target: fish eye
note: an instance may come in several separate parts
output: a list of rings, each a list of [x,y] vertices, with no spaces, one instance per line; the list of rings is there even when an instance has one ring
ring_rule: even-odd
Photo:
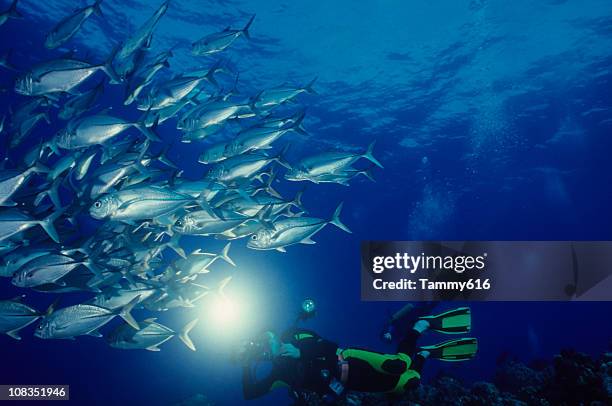
[[[255,234],[254,233],[251,237],[252,240],[257,240],[257,235]]]
[[[100,201],[96,201],[94,204],[94,207],[97,208],[101,208],[102,205]]]
[[[33,274],[32,273],[28,273],[27,275],[26,273],[27,278],[29,278],[33,277]]]
[[[183,225],[183,221],[181,220],[177,220],[176,224],[177,226],[181,226]]]

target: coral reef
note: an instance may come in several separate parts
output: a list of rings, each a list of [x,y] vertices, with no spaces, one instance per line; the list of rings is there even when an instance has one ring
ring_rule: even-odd
[[[387,406],[391,405],[402,406],[444,406],[448,405],[481,406],[516,406],[520,405],[531,406],[570,406],[574,405],[603,406],[612,405],[612,353],[607,353],[596,359],[572,350],[564,350],[549,363],[538,362],[528,366],[516,360],[508,360],[501,363],[492,382],[479,381],[468,385],[456,377],[441,375],[399,398],[392,398],[379,394],[349,393],[335,404],[344,406]],[[326,404],[321,398],[313,394],[307,394],[303,402],[296,402],[295,405],[317,406]]]

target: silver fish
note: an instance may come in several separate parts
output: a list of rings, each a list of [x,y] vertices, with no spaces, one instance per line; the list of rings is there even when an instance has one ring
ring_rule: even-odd
[[[39,257],[23,265],[13,277],[12,282],[14,285],[22,288],[38,286],[51,283],[55,283],[60,279],[76,268],[81,265],[89,265],[90,263],[86,261],[77,261],[68,256],[59,254],[52,254]]]
[[[45,316],[37,327],[34,335],[39,338],[44,339],[72,339],[76,336],[85,335],[101,336],[97,329],[111,321],[114,317],[119,316],[134,328],[139,330],[139,325],[133,318],[130,312],[140,298],[136,298],[122,308],[113,310],[93,305],[81,304],[71,306],[57,310]]]
[[[141,69],[137,70],[130,79],[126,88],[126,96],[124,101],[124,105],[129,105],[137,99],[144,88],[151,84],[153,78],[156,74],[159,71],[164,67],[169,67],[168,59],[173,56],[172,51],[167,51],[156,56],[152,62]]]
[[[66,42],[73,37],[85,21],[91,14],[95,13],[102,17],[100,5],[103,0],[96,0],[93,4],[77,10],[73,13],[63,19],[50,31],[46,37],[44,45],[49,49],[53,49],[58,47]]]
[[[10,254],[3,257],[4,262],[0,267],[0,277],[12,277],[23,265],[32,260],[36,258],[50,254],[52,252],[51,248],[46,250],[27,251],[27,254],[23,254],[19,251]]]
[[[316,184],[323,183],[332,183],[339,184],[345,186],[349,186],[349,182],[360,175],[362,175],[367,178],[373,182],[375,182],[370,169],[363,170],[359,170],[351,168],[343,169],[343,171],[330,174],[322,174],[315,176],[310,176],[309,177],[307,173],[304,178],[299,180],[306,180],[312,182]]]
[[[78,161],[74,171],[76,180],[82,180],[86,176],[97,153],[97,150],[91,150],[86,154],[82,155]]]
[[[158,110],[178,103],[194,91],[205,81],[207,81],[215,85],[218,84],[214,78],[214,74],[221,69],[218,63],[203,74],[194,76],[190,75],[174,77],[176,78],[164,82],[160,85],[152,89],[150,93],[139,103],[137,108],[143,111]]]
[[[224,151],[224,157],[229,158],[259,149],[266,149],[271,148],[271,144],[290,131],[295,131],[302,134],[306,134],[301,127],[301,123],[304,117],[303,113],[288,125],[279,128],[259,127],[254,127],[239,133],[237,137],[231,142],[227,146]]]
[[[361,158],[365,158],[373,163],[378,167],[383,168],[382,164],[372,155],[375,141],[370,144],[365,152],[361,153],[339,152],[328,152],[306,158],[297,164],[285,174],[285,180],[297,181],[324,175],[333,174],[341,172],[348,168],[355,162]]]
[[[312,244],[316,243],[310,238],[328,224],[332,224],[346,232],[351,233],[350,229],[341,222],[339,217],[343,204],[340,203],[330,220],[308,217],[296,217],[288,218],[274,222],[271,228],[262,228],[255,234],[253,234],[247,244],[247,247],[258,250],[277,250],[281,252],[285,252],[285,247],[291,245],[300,243],[305,244]]]
[[[195,235],[204,236],[224,233],[249,219],[250,217],[237,213],[220,210],[210,211],[212,210],[200,210],[188,213],[178,219],[174,225],[173,230],[178,233],[186,235]]]
[[[277,162],[286,167],[290,167],[283,158],[284,150],[277,155],[272,157],[259,152],[254,152],[247,154],[234,157],[220,162],[214,165],[206,174],[206,179],[227,183],[237,180],[250,178],[273,162]]]
[[[289,102],[302,93],[306,93],[317,94],[312,87],[317,79],[316,77],[304,87],[295,87],[283,85],[268,89],[262,91],[252,99],[251,103],[254,109],[264,111],[272,109],[282,104]]]
[[[130,37],[123,43],[116,53],[115,60],[117,71],[121,76],[125,77],[131,73],[134,68],[133,61],[133,57],[136,52],[149,45],[150,45],[152,34],[161,17],[164,15],[168,8],[170,1],[168,0],[163,2],[156,12]]]
[[[225,151],[230,142],[222,142],[213,145],[205,150],[199,157],[198,162],[208,164],[219,162],[227,158],[225,156]]]
[[[192,54],[199,56],[210,55],[224,50],[230,46],[237,38],[243,35],[248,39],[250,39],[249,29],[256,15],[253,15],[242,30],[237,30],[228,27],[224,30],[220,32],[208,35],[193,43],[192,46]]]
[[[228,120],[238,118],[249,118],[255,115],[248,104],[244,103],[237,103],[223,100],[209,103],[204,103],[187,113],[177,124],[177,129],[188,131],[194,131],[224,124]]]
[[[23,303],[22,302],[22,297],[18,297],[10,300],[0,300],[0,333],[4,333],[17,340],[22,338],[18,335],[18,331],[26,327],[34,322],[41,317],[41,314],[35,309]]]
[[[89,147],[93,145],[102,145],[113,139],[124,131],[130,128],[136,128],[151,141],[161,141],[151,128],[147,128],[141,121],[132,122],[116,117],[101,114],[86,117],[70,121],[65,129],[61,130],[54,138],[52,144],[64,149],[79,149]]]
[[[70,93],[82,83],[98,71],[102,71],[110,78],[112,83],[118,83],[120,80],[114,71],[109,61],[100,65],[92,65],[88,63],[72,59],[57,59],[36,65],[29,71],[17,78],[15,84],[15,91],[20,94],[29,96],[44,95],[60,92]]]
[[[59,237],[54,227],[53,222],[60,217],[62,213],[60,211],[56,211],[46,218],[42,220],[37,220],[33,219],[28,215],[16,209],[7,209],[9,210],[0,211],[0,241],[1,241],[37,225],[42,227],[53,241],[59,243]]]
[[[167,214],[180,208],[186,204],[195,200],[192,196],[177,193],[169,189],[153,186],[143,187],[128,189],[104,195],[96,200],[90,208],[90,213],[93,218],[98,219],[103,219],[107,218],[115,220],[134,221],[139,220],[150,219]]]
[[[0,14],[0,26],[1,26],[5,23],[11,18],[15,19],[19,19],[23,18],[22,14],[17,10],[17,6],[18,0],[13,0],[10,7],[5,11],[1,13]]]
[[[47,122],[47,124],[51,124],[51,120],[46,112],[41,112],[28,117],[21,121],[15,131],[11,134],[10,147],[12,148],[16,147],[21,144],[22,141],[29,136],[38,123],[43,120]]]
[[[227,243],[219,254],[202,253],[199,249],[190,254],[187,258],[181,258],[173,262],[171,266],[176,272],[176,276],[183,277],[190,276],[209,272],[209,267],[215,262],[220,259],[235,267],[236,265],[233,260],[229,256],[229,250],[232,243]]]
[[[198,319],[193,320],[184,326],[182,330],[178,333],[171,329],[156,322],[154,317],[141,322],[142,327],[140,330],[136,330],[128,324],[121,325],[115,330],[108,335],[107,340],[111,347],[121,349],[144,349],[150,351],[160,351],[159,346],[177,335],[186,346],[193,351],[197,350],[189,335],[190,331],[194,328],[198,321]]]
[[[140,304],[156,293],[155,289],[143,284],[138,284],[128,289],[121,289],[114,291],[110,291],[104,292],[94,298],[87,303],[113,310],[123,307],[133,300],[138,297]]]

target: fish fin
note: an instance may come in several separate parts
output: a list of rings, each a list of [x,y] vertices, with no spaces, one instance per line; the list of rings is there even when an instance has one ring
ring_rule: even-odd
[[[367,159],[377,166],[381,168],[384,168],[382,164],[373,156],[373,149],[376,143],[376,141],[372,141],[369,145],[366,151],[362,156],[362,157]]]
[[[293,123],[292,123],[290,128],[294,131],[302,135],[308,135],[307,131],[305,129],[302,124],[305,117],[305,111],[303,110],[299,112],[298,112],[295,117]]]
[[[177,233],[173,235],[168,243],[168,247],[169,247],[174,250],[177,254],[183,258],[187,257],[185,252],[183,248],[180,245],[180,239],[181,235]]]
[[[196,318],[183,327],[179,335],[179,339],[192,351],[196,351],[196,348],[194,344],[189,335],[190,332],[195,326],[198,322],[198,319]]]
[[[210,83],[217,87],[219,87],[219,85],[214,75],[217,71],[221,70],[221,60],[219,60],[210,68],[204,76],[204,80],[205,79]]]
[[[103,272],[98,268],[98,266],[91,261],[85,261],[84,260],[83,265],[96,276],[101,277]]]
[[[148,324],[150,324],[156,321],[158,319],[154,317],[151,318],[148,318],[144,320],[143,319],[143,323]]]
[[[316,242],[314,241],[309,237],[304,239],[299,243],[306,244],[316,244]]]
[[[92,331],[88,333],[87,334],[87,335],[99,338],[102,338],[103,336],[97,329]]]
[[[314,77],[305,87],[304,85],[304,90],[309,93],[314,94],[318,94],[313,88],[314,83],[317,81],[318,77]]]
[[[256,15],[254,14],[250,19],[242,30],[241,30],[243,34],[246,38],[250,40],[251,39],[249,31],[249,29]]]
[[[136,330],[141,330],[138,324],[131,314],[131,310],[133,309],[135,305],[139,303],[141,295],[139,295],[133,299],[118,312],[118,315],[123,318],[126,322]]]
[[[236,265],[233,260],[229,257],[229,251],[231,244],[231,242],[228,242],[224,247],[221,253],[218,257],[222,259],[226,262],[235,267]]]
[[[37,223],[42,227],[52,240],[59,244],[60,241],[59,236],[55,227],[53,223],[63,214],[63,210],[58,210],[60,211],[56,211],[46,218]]]
[[[303,205],[302,201],[302,197],[304,193],[305,189],[303,189],[297,193],[292,203],[294,206],[303,211],[306,211],[305,207]]]
[[[159,116],[157,116],[153,126],[149,127],[146,126],[146,113],[142,118],[140,122],[134,123],[134,125],[141,133],[147,137],[147,139],[153,142],[161,142],[161,140],[155,132],[159,124]]]
[[[23,15],[17,10],[17,6],[18,0],[13,0],[13,1],[8,11],[8,15],[12,18],[17,19],[23,18]]]
[[[232,276],[229,276],[225,278],[219,283],[218,289],[217,287],[217,292],[220,296],[224,296],[225,295],[224,290],[225,288],[232,279]]]
[[[100,7],[103,0],[96,0],[94,4],[92,5],[94,13],[101,17],[105,17],[104,16]]]
[[[158,345],[154,345],[152,346],[146,347],[146,350],[154,352],[159,352],[160,350],[160,348],[156,346]]]
[[[287,144],[278,154],[277,156],[273,158],[276,161],[282,166],[290,170],[292,169],[291,165],[286,161],[285,157],[287,152],[289,148],[289,144]]]
[[[55,309],[58,305],[60,301],[60,297],[58,296],[49,306],[45,312],[45,317],[46,317],[52,314]]]
[[[360,174],[364,176],[373,182],[377,182],[376,181],[373,176],[372,173],[371,169],[366,169],[368,170],[359,171],[358,174]]]
[[[124,82],[119,76],[112,65],[117,53],[121,46],[121,42],[114,47],[114,48],[104,64],[101,65],[100,68],[109,78],[111,84],[118,84]]]
[[[6,332],[7,335],[16,340],[21,340],[21,337],[18,333],[19,329],[17,329],[10,331]]]
[[[279,247],[275,249],[280,252],[286,253],[286,249],[283,247]]]
[[[341,222],[340,217],[339,217],[343,206],[343,202],[341,202],[336,209],[333,215],[331,220],[329,222],[334,225],[346,232],[348,233],[352,233],[352,231],[345,225]]]

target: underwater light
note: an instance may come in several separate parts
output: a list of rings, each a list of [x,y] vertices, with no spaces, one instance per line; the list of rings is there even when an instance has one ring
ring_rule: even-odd
[[[241,312],[240,307],[235,301],[224,295],[216,295],[216,296],[210,306],[210,316],[211,320],[215,325],[220,327],[235,323],[240,319]]]

